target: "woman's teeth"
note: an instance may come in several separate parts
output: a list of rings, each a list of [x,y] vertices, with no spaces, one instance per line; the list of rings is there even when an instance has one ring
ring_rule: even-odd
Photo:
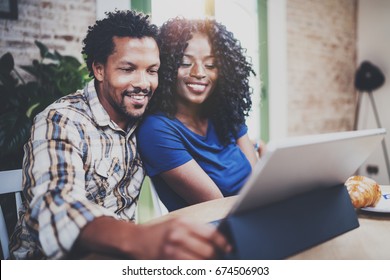
[[[194,90],[199,91],[203,91],[206,87],[206,85],[196,84],[187,84],[187,86]]]

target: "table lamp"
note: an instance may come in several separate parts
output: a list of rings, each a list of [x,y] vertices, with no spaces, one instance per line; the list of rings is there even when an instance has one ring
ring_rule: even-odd
[[[361,104],[361,95],[365,92],[367,93],[371,102],[377,125],[380,129],[382,126],[379,117],[378,111],[375,102],[372,92],[379,88],[383,85],[385,81],[385,77],[381,70],[375,65],[368,61],[363,61],[357,70],[355,76],[355,86],[357,90],[361,93],[358,96],[357,106],[355,115],[354,128],[356,130],[358,121]],[[382,147],[388,175],[390,182],[390,166],[389,159],[386,146],[385,137],[382,141]]]

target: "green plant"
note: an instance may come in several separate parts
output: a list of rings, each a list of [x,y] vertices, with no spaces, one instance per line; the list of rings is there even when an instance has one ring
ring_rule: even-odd
[[[56,51],[52,52],[43,44],[39,41],[35,41],[36,46],[40,49],[41,60],[33,60],[31,65],[20,66],[20,68],[33,76],[33,80],[26,82],[15,68],[13,56],[9,53],[4,54],[0,59],[0,170],[21,168],[23,155],[23,146],[28,139],[33,119],[40,112],[51,103],[61,97],[82,88],[90,78],[85,64],[80,63],[74,56],[63,56]]]

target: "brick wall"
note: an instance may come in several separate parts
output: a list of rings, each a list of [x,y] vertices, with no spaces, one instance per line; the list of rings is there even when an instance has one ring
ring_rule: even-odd
[[[0,56],[9,51],[13,54],[16,65],[30,64],[32,60],[39,58],[39,49],[34,45],[34,40],[40,41],[49,47],[50,50],[56,50],[63,54],[76,56],[81,62],[82,58],[81,53],[82,45],[82,41],[86,33],[88,26],[94,23],[96,18],[96,0],[69,0],[65,1],[61,0],[18,0],[18,20],[10,20],[0,19]]]
[[[356,45],[357,37],[356,26],[357,4],[356,0],[287,0],[287,32],[288,114],[288,135],[295,135],[311,134],[349,130],[353,128],[356,94],[354,87],[354,75],[356,67]]]

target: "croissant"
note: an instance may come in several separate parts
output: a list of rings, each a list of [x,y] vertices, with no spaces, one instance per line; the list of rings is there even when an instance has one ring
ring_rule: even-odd
[[[346,186],[351,199],[352,203],[355,208],[374,207],[376,206],[380,199],[382,194],[381,191],[380,186],[373,180],[364,176],[351,176],[346,180],[345,185]]]

